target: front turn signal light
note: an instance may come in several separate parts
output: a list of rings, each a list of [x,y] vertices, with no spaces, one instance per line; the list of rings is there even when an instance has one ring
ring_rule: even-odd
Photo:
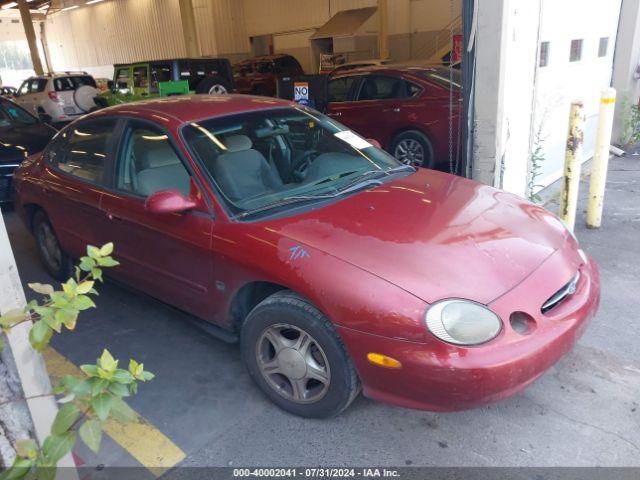
[[[402,368],[401,362],[391,357],[382,354],[370,352],[367,356],[368,361],[373,364],[388,368],[397,369]]]

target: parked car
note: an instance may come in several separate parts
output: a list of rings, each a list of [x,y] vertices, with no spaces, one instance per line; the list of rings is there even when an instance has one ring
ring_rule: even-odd
[[[278,78],[287,77],[292,77],[305,74],[298,61],[293,56],[285,54],[275,54],[277,55],[260,56],[245,60],[234,65],[234,76],[236,91],[240,93],[264,96],[275,96],[277,92],[277,84]]]
[[[0,204],[11,202],[13,197],[12,180],[14,172],[18,165],[30,155],[42,151],[50,139],[55,135],[56,131],[53,127],[44,123],[11,100],[4,98],[0,98]]]
[[[447,410],[468,408],[510,396],[525,388],[570,350],[598,309],[600,284],[597,266],[580,248],[575,238],[552,213],[519,197],[461,177],[402,164],[360,136],[319,113],[288,101],[231,95],[216,103],[204,96],[168,98],[137,103],[135,111],[125,105],[95,112],[61,130],[44,152],[23,163],[16,175],[19,214],[35,236],[44,267],[58,279],[68,276],[72,260],[84,254],[87,244],[99,245],[112,240],[120,266],[110,271],[117,279],[203,319],[211,330],[228,339],[239,339],[242,356],[253,379],[271,400],[288,412],[307,417],[328,417],[344,410],[362,389],[368,397],[412,408]]]
[[[148,61],[131,64],[114,64],[113,90],[122,93],[128,93],[141,97],[151,97],[159,94],[159,83],[175,79],[189,81],[189,90],[199,94],[225,94],[233,91],[233,75],[229,60],[225,58],[196,58],[194,59],[181,59]]]
[[[458,70],[450,71],[445,67],[373,66],[330,75],[327,87],[327,114],[366,137],[375,139],[390,153],[403,163],[419,167],[436,168],[449,164],[449,141],[454,162],[459,154],[458,145],[459,118],[461,97],[460,92],[460,74]],[[450,96],[454,102],[450,110]],[[450,111],[453,115],[449,122]]]
[[[38,116],[45,114],[49,116],[53,122],[68,122],[87,113],[97,107],[93,99],[98,93],[95,81],[92,76],[84,72],[61,72],[38,76],[33,76],[24,81],[16,93],[14,100],[24,108]]]
[[[15,87],[9,86],[1,86],[0,89],[0,96],[5,97],[12,98],[15,96],[16,92],[17,91]]]
[[[360,68],[376,66],[381,66],[393,64],[393,60],[389,59],[364,59],[366,60],[361,60],[349,62],[337,66],[328,74],[331,76],[341,73]]]

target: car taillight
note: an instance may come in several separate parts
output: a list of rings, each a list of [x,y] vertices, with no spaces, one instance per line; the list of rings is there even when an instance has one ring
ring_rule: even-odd
[[[52,100],[54,101],[58,101],[59,99],[57,92],[53,91],[49,91],[48,93],[48,97]]]

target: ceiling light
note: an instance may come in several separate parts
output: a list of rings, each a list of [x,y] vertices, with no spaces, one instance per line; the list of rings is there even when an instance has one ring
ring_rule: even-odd
[[[1,9],[3,10],[15,7],[16,5],[17,7],[17,2],[11,2],[2,6]]]
[[[62,12],[78,8],[78,5],[71,5],[73,6],[66,7],[60,10],[60,12]]]
[[[87,5],[98,3],[104,1],[102,0],[90,0],[86,2],[86,6]]]

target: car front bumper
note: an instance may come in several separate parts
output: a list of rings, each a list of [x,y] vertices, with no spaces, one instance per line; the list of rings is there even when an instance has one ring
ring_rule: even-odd
[[[365,396],[381,401],[411,408],[435,411],[452,411],[466,409],[497,401],[521,391],[538,378],[571,349],[597,311],[600,297],[600,283],[598,267],[592,259],[579,263],[557,262],[557,255],[566,255],[567,251],[555,253],[523,282],[488,306],[503,319],[504,327],[498,336],[486,344],[474,347],[463,347],[447,344],[433,337],[429,343],[417,343],[373,335],[337,326],[338,331],[352,356],[361,379]],[[549,287],[549,278],[571,278],[578,267],[581,275],[575,292],[546,314],[541,314],[540,307],[558,287]],[[521,335],[511,328],[508,317],[515,311],[523,311],[531,315],[536,323],[535,329],[527,335]],[[394,369],[375,365],[366,360],[369,352],[384,354],[400,361],[403,367]]]

